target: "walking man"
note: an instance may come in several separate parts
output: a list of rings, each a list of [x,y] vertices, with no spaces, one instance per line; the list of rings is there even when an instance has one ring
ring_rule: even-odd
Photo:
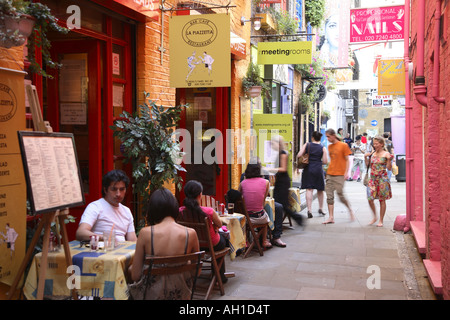
[[[334,192],[336,192],[341,202],[348,208],[351,221],[355,220],[353,212],[348,201],[343,193],[344,182],[348,178],[349,164],[349,156],[351,153],[350,149],[347,144],[339,140],[334,129],[328,129],[326,132],[326,136],[331,145],[329,145],[328,149],[330,157],[330,162],[327,170],[325,192],[326,190],[329,218],[322,224],[329,224],[334,223]]]

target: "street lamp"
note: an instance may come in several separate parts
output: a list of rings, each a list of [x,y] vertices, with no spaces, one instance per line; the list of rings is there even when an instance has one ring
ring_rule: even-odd
[[[255,31],[256,31],[260,30],[261,26],[261,21],[262,17],[252,17],[252,18],[247,20],[243,15],[241,18],[241,25],[244,26],[246,22],[253,22],[253,27]]]

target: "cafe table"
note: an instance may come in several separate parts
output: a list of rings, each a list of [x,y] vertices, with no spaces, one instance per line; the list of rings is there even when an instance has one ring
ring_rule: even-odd
[[[226,225],[228,230],[230,234],[230,259],[234,260],[236,256],[236,252],[240,249],[245,250],[246,246],[246,220],[244,215],[238,213],[234,213],[231,215],[226,215],[220,216],[220,219],[224,225]]]
[[[275,202],[273,198],[271,197],[266,197],[265,201],[265,205],[264,208],[269,217],[269,226],[270,230],[274,230],[275,212]]]
[[[289,188],[289,205],[291,210],[295,212],[300,212],[301,210],[301,206],[300,189],[295,187],[291,187],[293,188]]]
[[[288,197],[290,209],[296,212],[300,212],[301,210],[301,200],[300,196],[301,192],[299,188],[295,187],[291,187],[290,189],[289,187],[289,199]],[[272,185],[269,190],[269,196],[273,198],[273,194],[274,188]]]
[[[69,245],[72,264],[71,269],[79,270],[80,274],[79,283],[80,288],[76,288],[78,295],[84,296],[97,297],[102,299],[121,300],[128,300],[126,274],[134,256],[136,244],[135,242],[126,242],[118,243],[115,248],[107,251],[100,250],[91,252],[90,248],[85,246],[80,246],[80,241],[71,241]],[[64,250],[48,252],[48,265],[45,282],[44,297],[56,298],[61,297],[69,297],[71,294],[68,284],[70,285],[73,278],[72,272],[67,272]],[[37,295],[38,279],[40,265],[41,253],[38,253],[33,259],[24,287],[24,295],[29,300],[35,300]]]

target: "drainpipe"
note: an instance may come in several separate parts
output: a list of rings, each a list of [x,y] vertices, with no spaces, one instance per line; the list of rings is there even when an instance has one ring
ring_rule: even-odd
[[[445,98],[439,97],[440,75],[440,32],[441,10],[441,0],[436,0],[435,19],[435,30],[434,53],[434,59],[433,82],[433,99],[438,103],[445,103]]]
[[[410,222],[412,219],[412,208],[415,208],[414,203],[415,199],[412,191],[414,184],[414,176],[413,172],[414,162],[413,154],[411,150],[412,142],[412,109],[410,95],[410,84],[408,68],[410,60],[409,53],[410,27],[410,0],[405,0],[405,8],[404,51],[404,60],[406,72],[405,73],[405,100],[406,134],[406,181],[408,182],[406,185],[406,222],[404,228],[404,233],[407,233],[410,229]]]
[[[424,55],[425,21],[425,0],[418,0],[418,12],[420,12],[418,21],[417,38],[417,62],[414,92],[416,99],[421,105],[426,107],[428,104],[427,93],[427,89],[425,84],[424,69]]]

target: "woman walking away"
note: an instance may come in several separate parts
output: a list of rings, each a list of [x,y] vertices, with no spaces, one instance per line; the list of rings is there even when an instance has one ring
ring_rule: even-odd
[[[319,203],[319,214],[324,215],[323,210],[324,192],[325,188],[324,177],[324,173],[322,165],[328,163],[327,152],[325,148],[320,143],[322,135],[318,130],[312,133],[312,143],[306,143],[301,149],[297,155],[297,159],[307,153],[309,154],[309,163],[303,171],[301,181],[301,189],[306,189],[306,198],[308,214],[308,218],[313,218],[312,212],[313,190],[316,189]]]
[[[291,185],[291,181],[287,171],[288,169],[288,161],[289,153],[285,150],[284,141],[281,136],[272,137],[271,144],[273,150],[278,151],[278,155],[277,160],[278,166],[273,169],[267,169],[270,171],[276,171],[275,179],[275,183],[274,187],[273,196],[274,200],[282,205],[285,212],[296,221],[296,223],[303,226],[303,218],[300,213],[291,210],[289,203],[289,189]]]
[[[366,153],[365,158],[366,166],[370,166],[370,177],[367,189],[367,194],[369,205],[375,218],[369,223],[372,224],[377,221],[377,215],[374,200],[378,199],[380,203],[380,218],[377,227],[382,227],[386,209],[386,200],[390,199],[392,196],[391,188],[386,169],[391,171],[392,167],[392,157],[390,153],[384,149],[385,141],[382,137],[378,136],[373,138],[373,145],[374,151],[371,153]]]

